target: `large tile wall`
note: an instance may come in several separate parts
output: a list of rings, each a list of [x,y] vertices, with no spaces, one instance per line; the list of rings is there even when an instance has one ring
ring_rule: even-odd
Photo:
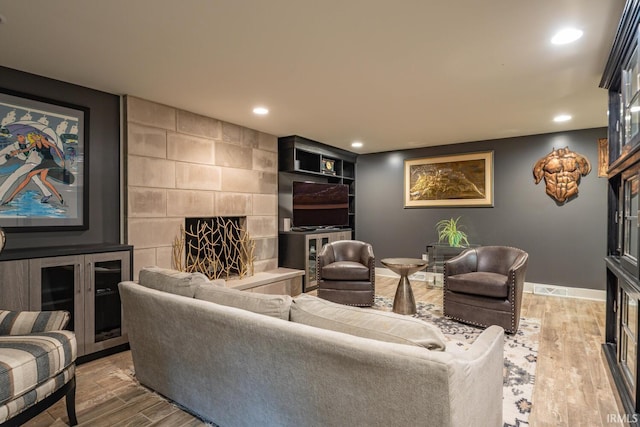
[[[246,216],[248,231],[256,243],[255,272],[278,268],[277,232],[277,137],[244,127],[134,97],[129,96],[125,98],[126,132],[125,138],[126,172],[126,242],[134,246],[134,278],[142,267],[151,265],[172,268],[172,243],[186,217],[227,216]]]

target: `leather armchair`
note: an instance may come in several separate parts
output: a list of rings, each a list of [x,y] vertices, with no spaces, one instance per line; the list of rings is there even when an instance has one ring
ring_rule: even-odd
[[[466,250],[458,256],[447,261],[444,266],[443,310],[445,316],[462,322],[484,327],[495,325],[502,326],[507,333],[515,333],[519,327],[520,312],[525,275],[528,261],[528,254],[520,249],[501,246],[485,246]]]
[[[375,258],[372,247],[369,243],[353,240],[344,240],[329,243],[323,246],[318,256],[318,297],[334,302],[348,305],[361,306],[370,306],[374,305],[375,287]]]

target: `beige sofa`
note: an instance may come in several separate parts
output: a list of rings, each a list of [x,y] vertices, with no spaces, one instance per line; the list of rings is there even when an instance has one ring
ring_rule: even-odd
[[[305,295],[297,297],[252,294],[217,286],[200,277],[157,270],[140,272],[140,283],[124,282],[119,284],[136,376],[141,383],[176,402],[202,418],[224,427],[265,425],[284,426],[389,426],[411,425],[438,426],[502,425],[503,329],[496,326],[487,328],[466,352],[441,351],[444,344],[442,335],[435,327],[416,319],[375,310],[344,306]]]

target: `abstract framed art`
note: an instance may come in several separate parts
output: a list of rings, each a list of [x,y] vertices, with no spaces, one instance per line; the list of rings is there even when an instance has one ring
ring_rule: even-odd
[[[493,206],[493,151],[407,160],[404,164],[404,204],[405,208],[424,207],[438,207]]]
[[[88,229],[88,132],[89,109],[82,107],[0,88],[0,226],[9,231],[38,231],[80,229]]]

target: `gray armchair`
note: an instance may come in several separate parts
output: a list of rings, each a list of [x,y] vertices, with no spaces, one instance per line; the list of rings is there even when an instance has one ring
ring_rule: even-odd
[[[445,262],[444,269],[443,312],[445,316],[462,322],[484,327],[492,325],[502,326],[507,333],[514,333],[518,330],[524,281],[528,260],[528,254],[520,249],[501,246],[486,246],[466,250],[458,256]]]
[[[374,305],[375,287],[375,258],[372,247],[369,243],[353,240],[345,240],[328,243],[322,248],[318,257],[318,297],[334,302],[348,305],[361,306],[370,306]]]

